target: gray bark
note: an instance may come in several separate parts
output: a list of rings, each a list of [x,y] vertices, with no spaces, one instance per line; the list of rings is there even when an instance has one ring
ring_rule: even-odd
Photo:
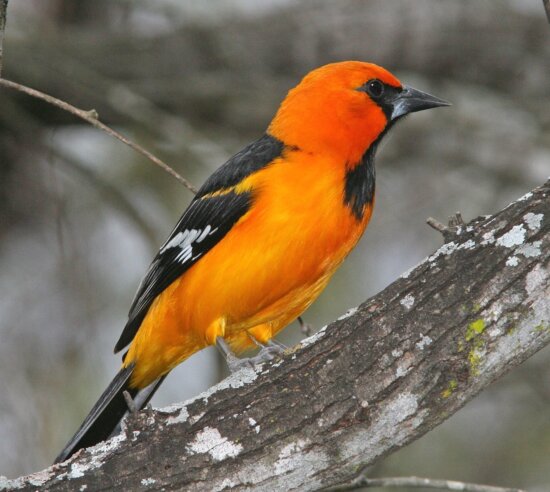
[[[411,271],[360,306],[287,352],[283,359],[239,372],[191,401],[165,409],[143,411],[129,419],[121,436],[77,454],[69,461],[27,477],[0,483],[0,490],[34,490],[38,487],[51,491],[124,489],[129,490],[316,490],[350,481],[364,468],[419,437],[448,418],[493,381],[550,342],[550,180],[493,216],[481,217],[455,229],[451,240]]]

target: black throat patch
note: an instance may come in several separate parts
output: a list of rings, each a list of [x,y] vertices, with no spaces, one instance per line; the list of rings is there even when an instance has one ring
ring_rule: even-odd
[[[346,206],[350,207],[354,215],[358,221],[362,220],[364,215],[365,207],[373,203],[375,192],[375,165],[374,160],[377,148],[379,144],[394,122],[389,122],[383,131],[362,156],[361,161],[352,169],[347,171],[345,178],[344,197],[344,202]]]
[[[364,214],[365,206],[372,203],[375,195],[375,177],[374,156],[375,150],[372,145],[362,157],[360,163],[346,173],[345,182],[345,187],[344,202],[352,211],[357,220],[362,220]]]

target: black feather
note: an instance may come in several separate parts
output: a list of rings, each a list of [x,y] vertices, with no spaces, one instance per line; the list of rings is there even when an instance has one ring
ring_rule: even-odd
[[[133,389],[129,387],[129,382],[134,367],[133,364],[120,370],[100,397],[73,437],[69,441],[56,458],[54,463],[58,463],[66,460],[81,449],[92,446],[107,439],[116,433],[120,431],[120,423],[122,419],[129,410],[123,394],[126,390],[134,400],[138,410],[144,409],[166,376],[161,377],[142,390]]]
[[[260,170],[272,162],[276,158],[281,156],[285,147],[283,142],[268,134],[264,134],[261,138],[248,145],[232,157],[209,177],[197,193],[196,199],[200,198],[208,194],[235,186],[248,176]]]
[[[96,403],[80,427],[55,460],[55,463],[64,461],[79,450],[96,444],[109,438],[113,431],[118,425],[120,421],[128,410],[126,402],[123,395],[123,391],[128,391],[133,398],[137,394],[137,390],[130,389],[128,385],[133,368],[132,364],[131,366],[120,370]]]
[[[375,191],[375,177],[374,154],[376,149],[374,143],[363,156],[360,163],[346,173],[345,184],[344,202],[351,209],[358,221],[363,218],[365,206],[373,202]]]
[[[395,122],[390,121],[383,131],[367,150],[363,155],[360,162],[346,173],[344,191],[344,203],[351,209],[357,220],[362,220],[366,204],[372,204],[375,194],[375,155],[379,144]]]

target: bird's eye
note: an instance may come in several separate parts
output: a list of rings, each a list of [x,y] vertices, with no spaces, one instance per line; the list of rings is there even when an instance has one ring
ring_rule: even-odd
[[[382,82],[378,79],[374,79],[369,81],[366,84],[366,90],[369,95],[374,98],[378,98],[382,96],[384,92],[384,86]]]

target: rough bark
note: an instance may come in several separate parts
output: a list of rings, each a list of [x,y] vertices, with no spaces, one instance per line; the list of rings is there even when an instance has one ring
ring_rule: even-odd
[[[486,386],[550,342],[550,180],[493,216],[477,218],[466,226],[457,226],[454,237],[426,260],[365,303],[287,352],[283,359],[252,369],[242,370],[191,401],[165,409],[143,411],[129,419],[122,435],[76,455],[69,461],[24,478],[0,482],[0,490],[34,490],[38,487],[51,491],[124,489],[131,490],[317,490],[351,480],[366,466],[409,443],[448,418]]]

